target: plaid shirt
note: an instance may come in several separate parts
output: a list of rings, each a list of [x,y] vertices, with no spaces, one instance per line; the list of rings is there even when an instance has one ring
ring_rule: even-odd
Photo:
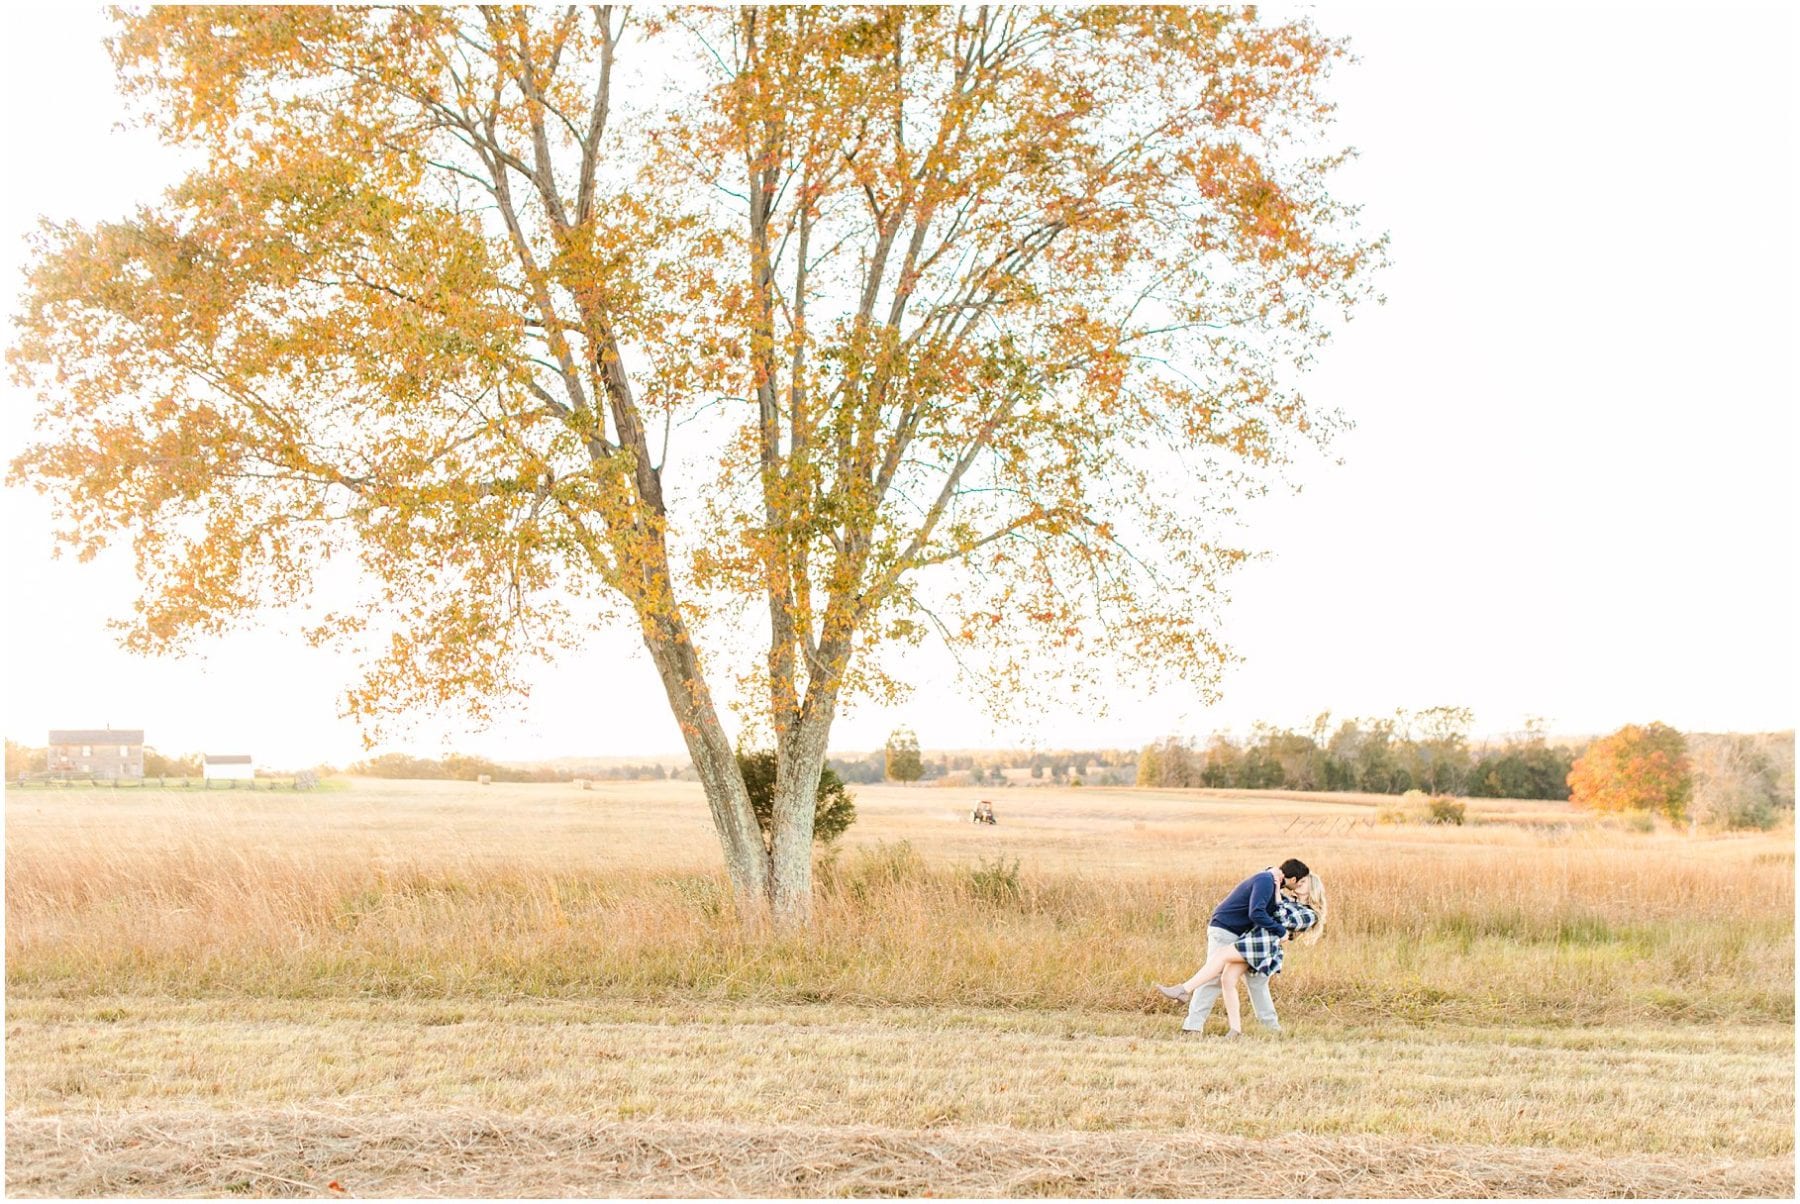
[[[1277,901],[1276,914],[1285,926],[1284,933],[1262,928],[1255,928],[1238,938],[1234,945],[1243,956],[1250,973],[1274,976],[1281,971],[1283,960],[1283,936],[1312,927],[1318,920],[1316,911],[1296,901],[1282,897]]]
[[[1295,900],[1284,897],[1278,901],[1276,913],[1286,927],[1288,935],[1309,929],[1319,921],[1316,910]]]

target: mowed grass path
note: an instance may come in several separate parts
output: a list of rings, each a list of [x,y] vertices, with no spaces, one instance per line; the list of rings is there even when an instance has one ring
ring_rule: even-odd
[[[1468,829],[1327,828],[1326,820],[1373,814],[1369,801],[1098,790],[1002,790],[999,828],[963,824],[972,791],[861,788],[861,821],[824,871],[818,934],[776,942],[745,938],[730,922],[704,807],[692,786],[506,787],[366,782],[333,795],[21,794],[8,797],[8,1189],[14,1194],[333,1194],[554,1194],[1791,1195],[1793,1191],[1792,834],[1712,839],[1610,828],[1553,805],[1472,802]],[[1216,895],[1249,870],[1290,853],[1312,860],[1335,891],[1332,937],[1294,952],[1275,988],[1288,1030],[1281,1039],[1185,1040],[1145,984],[1186,968]]]

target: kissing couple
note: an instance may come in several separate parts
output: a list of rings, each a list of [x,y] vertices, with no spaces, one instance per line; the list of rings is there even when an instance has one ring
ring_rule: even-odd
[[[1257,1018],[1266,1029],[1279,1033],[1280,1026],[1269,988],[1270,977],[1282,970],[1284,940],[1296,936],[1309,945],[1323,936],[1327,911],[1323,884],[1304,862],[1292,858],[1241,881],[1215,909],[1209,922],[1207,960],[1189,979],[1175,986],[1155,985],[1160,994],[1189,1006],[1183,1032],[1199,1034],[1220,994],[1224,993],[1229,1038],[1242,1037],[1241,1005],[1237,989],[1240,983],[1247,987]]]

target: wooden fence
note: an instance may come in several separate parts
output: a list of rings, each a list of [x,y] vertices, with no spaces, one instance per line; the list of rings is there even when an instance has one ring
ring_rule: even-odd
[[[1311,815],[1295,815],[1283,829],[1284,834],[1305,834],[1314,835],[1349,834],[1360,827],[1373,829],[1377,823],[1375,816]]]

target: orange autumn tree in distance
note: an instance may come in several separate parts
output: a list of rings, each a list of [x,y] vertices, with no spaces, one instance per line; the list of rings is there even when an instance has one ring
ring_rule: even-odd
[[[1678,731],[1658,722],[1647,726],[1629,725],[1595,742],[1575,762],[1568,777],[1572,804],[1604,811],[1636,811],[1661,812],[1673,820],[1684,819],[1694,786],[1684,736]]]
[[[40,437],[13,469],[54,498],[62,540],[83,555],[129,538],[143,579],[126,644],[164,651],[307,593],[322,565],[355,559],[366,596],[309,624],[308,638],[369,650],[348,700],[371,734],[419,709],[464,704],[478,719],[520,692],[521,670],[612,620],[636,625],[686,740],[745,912],[802,923],[810,912],[813,800],[833,719],[849,700],[898,690],[883,655],[929,637],[945,640],[998,699],[1095,662],[1211,687],[1226,653],[1212,622],[1221,574],[1244,555],[1220,539],[1224,517],[1302,442],[1324,440],[1341,420],[1303,400],[1294,381],[1331,326],[1365,298],[1384,247],[1326,187],[1338,163],[1321,85],[1346,48],[1302,21],[1269,23],[1249,11],[1152,8],[600,8],[157,8],[120,14],[113,52],[125,84],[158,130],[199,165],[159,203],[116,223],[50,225],[38,246],[13,367],[41,398]],[[747,728],[772,741],[778,760],[771,850],[753,817],[719,700],[748,685]]]

